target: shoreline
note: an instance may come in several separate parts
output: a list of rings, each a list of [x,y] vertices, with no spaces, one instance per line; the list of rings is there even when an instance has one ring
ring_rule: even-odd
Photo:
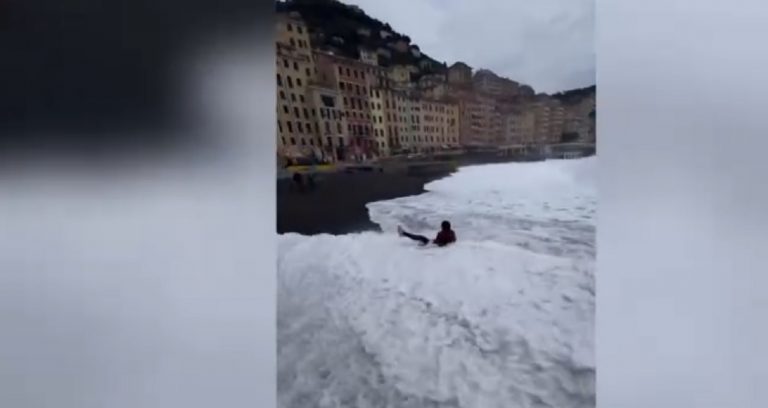
[[[336,235],[368,231],[380,231],[379,226],[370,220],[367,207],[368,203],[417,195],[426,192],[424,188],[427,183],[449,176],[461,167],[477,165],[517,162],[526,162],[547,160],[543,157],[521,158],[480,155],[465,155],[458,157],[453,157],[427,161],[396,161],[354,165],[349,165],[357,171],[314,171],[316,187],[313,191],[297,192],[290,177],[290,171],[282,169],[278,170],[277,187],[277,234],[294,233],[305,235],[330,234]]]
[[[370,220],[367,207],[367,203],[416,195],[426,192],[424,188],[427,183],[450,175],[458,169],[456,165],[443,163],[414,166],[399,166],[383,167],[381,171],[317,173],[315,177],[316,185],[315,190],[302,192],[296,191],[291,179],[277,179],[277,234],[296,233],[304,235],[331,234],[336,235],[368,231],[380,231],[379,226]]]

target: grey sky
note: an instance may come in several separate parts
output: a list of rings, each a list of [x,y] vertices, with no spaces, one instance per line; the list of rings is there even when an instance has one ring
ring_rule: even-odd
[[[359,5],[371,16],[388,23],[397,31],[407,35],[426,53],[437,60],[449,62],[463,61],[475,68],[488,68],[499,74],[532,86],[538,91],[553,92],[595,84],[594,19],[595,0],[386,0],[348,0],[347,3]]]

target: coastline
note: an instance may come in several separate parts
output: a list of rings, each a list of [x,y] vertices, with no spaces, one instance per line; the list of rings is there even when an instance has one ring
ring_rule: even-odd
[[[425,192],[424,186],[429,182],[449,176],[461,167],[467,166],[498,163],[539,161],[557,157],[548,157],[540,155],[520,156],[503,156],[479,153],[445,157],[435,157],[426,160],[386,161],[367,165],[349,166],[366,168],[347,173],[343,168],[332,171],[314,171],[316,186],[315,190],[302,193],[295,190],[288,170],[279,168],[277,182],[277,230],[278,234],[297,233],[304,235],[331,234],[335,235],[367,231],[379,231],[379,227],[369,219],[367,203],[421,194]],[[594,150],[580,156],[585,157],[592,155]],[[307,174],[304,170],[299,173]]]
[[[423,187],[430,182],[448,176],[456,170],[456,165],[441,163],[418,166],[384,166],[379,170],[364,172],[339,172],[317,173],[315,177],[316,187],[313,191],[300,192],[293,188],[291,179],[277,179],[277,230],[278,234],[297,233],[304,235],[327,234],[335,235],[367,231],[376,231],[380,228],[370,220],[366,204],[373,202],[421,194],[426,191]]]

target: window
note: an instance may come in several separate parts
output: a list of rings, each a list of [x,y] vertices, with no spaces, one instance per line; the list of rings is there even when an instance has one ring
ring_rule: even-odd
[[[321,118],[325,119],[326,115],[325,109],[321,108],[320,110],[320,114]]]
[[[280,121],[278,120],[277,122],[279,131],[282,133],[283,129],[282,131],[282,126]]]
[[[310,145],[314,146],[314,140],[312,139],[310,139],[309,142]]]
[[[341,66],[338,66],[338,73],[341,75],[343,75],[343,70]]]
[[[291,145],[296,145],[296,139],[292,137],[290,139]]]
[[[351,73],[350,68],[346,68],[346,74],[347,76],[351,76]]]
[[[305,70],[307,77],[310,77],[311,75],[311,70],[308,68],[305,69]]]
[[[300,95],[300,101],[303,103],[305,103],[305,99],[304,95]]]
[[[316,112],[315,108],[312,108],[311,113],[312,111],[312,117],[315,118],[316,116]]]
[[[289,32],[294,30],[293,29],[293,28],[291,24],[289,22],[287,25],[287,29]]]
[[[288,114],[289,113],[289,109],[287,105],[283,105],[283,107],[284,113]]]
[[[338,140],[338,144],[341,148],[342,147],[344,146],[344,142],[343,137],[339,137]]]
[[[297,126],[299,133],[303,133],[304,131],[302,122],[297,122]]]
[[[289,76],[287,76],[287,80],[289,87],[289,88],[293,88],[293,82],[291,77]]]
[[[358,72],[357,70],[353,70],[353,74],[354,78],[357,78],[358,76]]]
[[[356,94],[359,95],[360,95],[360,87],[359,85],[355,85]]]
[[[301,138],[301,145],[306,145],[306,140],[303,138]]]
[[[289,121],[286,122],[286,123],[289,133],[293,133],[292,123]],[[294,142],[292,137],[291,139],[293,144],[295,145],[295,140]]]
[[[285,137],[281,137],[282,144],[285,145],[286,145],[286,141]]]
[[[290,45],[295,47],[296,45],[295,39],[291,37],[290,40]]]
[[[339,89],[341,90],[345,90],[345,86],[343,82],[339,82]]]
[[[379,98],[380,96],[380,94],[379,90],[376,90],[376,97]]]
[[[303,108],[304,117],[305,119],[309,119],[309,114],[307,108]]]
[[[337,131],[338,131],[337,133],[341,134],[342,132],[342,126],[341,122],[337,122]]]
[[[330,122],[326,121],[325,123],[325,127],[326,133],[331,133]]]
[[[302,86],[301,79],[299,78],[296,79],[297,86],[301,87]]]
[[[294,62],[294,70],[298,71],[299,70],[299,66],[297,62]]]
[[[280,74],[277,74],[277,84],[278,86],[282,86],[282,79]]]
[[[315,131],[316,133],[320,133],[319,125],[318,122],[315,122]],[[308,121],[306,124],[308,133],[309,132],[311,132],[312,127],[310,123]]]
[[[284,66],[284,67],[288,68],[290,66],[288,60],[286,59],[283,60]]]
[[[327,137],[327,144],[328,146],[332,146],[332,139],[331,137]]]
[[[296,102],[296,97],[294,93],[291,93],[291,98],[292,102]]]
[[[298,107],[294,107],[294,115],[296,118],[300,118],[300,114],[299,109]]]

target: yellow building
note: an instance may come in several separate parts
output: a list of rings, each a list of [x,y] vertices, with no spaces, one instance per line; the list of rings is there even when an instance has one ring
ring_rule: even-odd
[[[390,68],[390,78],[392,81],[394,86],[398,88],[407,88],[412,86],[411,81],[411,74],[418,71],[417,67],[410,65],[395,65]]]
[[[377,150],[379,156],[386,157],[391,155],[391,149],[390,143],[391,133],[391,109],[387,109],[387,102],[389,98],[389,89],[376,87],[370,89],[370,107],[373,131]]]
[[[445,101],[426,99],[421,100],[421,139],[419,145],[420,151],[430,152],[453,147],[458,147],[459,143],[459,121],[458,105]]]
[[[277,93],[276,97],[277,119],[277,144],[279,153],[284,156],[299,157],[323,156],[319,134],[319,125],[317,121],[317,111],[309,91],[309,84],[315,79],[316,69],[312,54],[306,25],[296,13],[279,13],[277,21],[276,68]]]
[[[347,131],[347,122],[344,116],[344,112],[341,93],[336,88],[323,86],[319,84],[314,84],[309,86],[309,93],[311,96],[311,101],[316,108],[317,112],[318,138],[316,145],[321,147],[324,156],[334,162],[346,160],[346,150],[350,143]]]
[[[535,139],[537,144],[555,144],[561,142],[562,135],[565,129],[565,109],[559,101],[546,95],[539,95],[534,103],[532,108],[535,115]]]
[[[522,107],[510,113],[505,119],[505,145],[531,145],[535,144],[535,111]]]

